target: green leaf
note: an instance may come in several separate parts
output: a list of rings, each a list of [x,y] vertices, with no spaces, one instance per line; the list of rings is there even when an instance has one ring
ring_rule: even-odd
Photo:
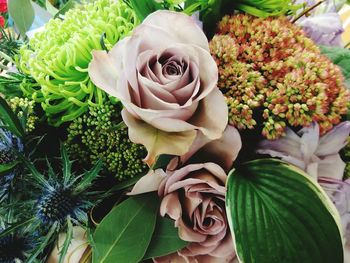
[[[103,163],[101,159],[99,159],[89,171],[85,172],[82,179],[79,183],[75,188],[75,193],[79,193],[87,189],[91,184],[97,177],[103,166]]]
[[[69,0],[54,16],[54,18],[56,18],[60,16],[61,15],[63,15],[69,10],[75,6],[74,0]]]
[[[154,0],[141,0],[143,1],[137,0],[127,0],[126,2],[132,7],[140,21],[142,21],[150,14],[160,9],[162,9],[162,5]]]
[[[350,88],[350,50],[345,48],[336,47],[320,46],[320,47],[322,54],[326,55],[333,63],[339,66],[342,70],[348,88]]]
[[[1,175],[8,172],[14,168],[18,163],[19,162],[15,161],[7,164],[0,164],[0,175]]]
[[[66,237],[63,245],[59,253],[59,263],[63,263],[66,257],[68,249],[72,241],[73,237],[73,225],[70,216],[68,216],[67,221],[67,228]]]
[[[69,159],[68,154],[63,143],[60,143],[60,150],[62,161],[62,167],[64,182],[65,185],[67,185],[70,180],[71,176],[72,163]]]
[[[0,118],[4,124],[8,127],[8,130],[20,138],[24,137],[24,129],[16,115],[13,112],[4,99],[0,97]]]
[[[158,196],[154,193],[148,194],[131,197],[113,209],[102,221],[98,226],[94,234],[93,263],[115,263],[119,262],[132,263],[140,262],[144,255],[151,240],[155,228],[156,218],[159,206]]]
[[[8,0],[8,7],[9,13],[13,20],[21,35],[25,37],[25,33],[29,30],[31,26],[34,21],[35,15],[34,9],[32,5],[30,0]]]
[[[241,261],[245,263],[293,263],[297,262],[310,263],[344,263],[339,214],[331,201],[319,185],[310,179],[306,173],[292,166],[275,159],[262,159],[245,163],[229,174],[227,185],[226,207],[230,228],[235,241],[236,251]]]
[[[161,155],[157,158],[157,159],[155,163],[152,167],[153,171],[154,170],[162,168],[166,168],[166,167],[169,163],[175,156],[173,155],[163,154]]]
[[[178,228],[175,228],[173,220],[163,217],[158,217],[155,231],[152,238],[151,242],[143,259],[148,259],[162,256],[170,254],[174,252],[187,246],[189,243],[181,239],[178,234]]]
[[[129,179],[121,182],[112,187],[107,193],[111,193],[126,189],[134,185],[144,176],[145,176],[145,173],[140,173]]]

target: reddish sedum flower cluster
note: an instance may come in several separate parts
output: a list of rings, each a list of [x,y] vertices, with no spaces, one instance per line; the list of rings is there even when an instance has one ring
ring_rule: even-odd
[[[212,54],[217,63],[219,70],[219,79],[218,86],[225,95],[229,108],[229,122],[240,129],[252,129],[259,125],[262,119],[262,134],[269,139],[275,139],[283,135],[286,126],[309,126],[313,120],[319,123],[321,135],[328,131],[341,120],[341,115],[346,114],[350,95],[344,84],[344,79],[340,69],[327,58],[321,54],[317,46],[309,39],[305,35],[301,29],[283,17],[263,19],[241,14],[234,16],[225,16],[219,25],[218,34],[212,39],[210,46]]]

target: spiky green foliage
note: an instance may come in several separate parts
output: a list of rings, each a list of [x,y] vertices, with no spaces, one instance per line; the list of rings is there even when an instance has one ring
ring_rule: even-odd
[[[90,107],[88,112],[84,114],[72,122],[68,129],[68,138],[66,142],[67,147],[72,156],[78,160],[88,162],[84,164],[90,165],[100,158],[104,161],[107,170],[121,180],[132,177],[142,172],[146,171],[147,167],[141,160],[146,156],[146,151],[143,146],[132,143],[128,137],[127,128],[122,125],[122,119],[120,115],[121,104],[114,105],[109,103],[98,107]]]
[[[9,28],[6,32],[4,29],[0,27],[0,36],[1,34],[0,41],[0,51],[5,54],[11,58],[15,58],[13,57],[17,54],[20,47],[23,44],[22,41],[15,37],[15,34],[10,31],[10,29]]]
[[[92,58],[91,50],[101,50],[105,47],[110,50],[119,40],[128,35],[139,22],[133,10],[121,1],[107,0],[98,0],[79,8],[72,9],[67,12],[64,20],[56,19],[50,20],[42,32],[36,34],[30,41],[29,45],[21,47],[19,65],[23,72],[32,76],[41,85],[41,89],[27,89],[23,91],[34,100],[41,103],[50,123],[55,126],[59,126],[64,122],[71,121],[87,111],[89,106],[96,106],[101,105],[108,99],[107,95],[93,84],[88,75],[88,66]]]

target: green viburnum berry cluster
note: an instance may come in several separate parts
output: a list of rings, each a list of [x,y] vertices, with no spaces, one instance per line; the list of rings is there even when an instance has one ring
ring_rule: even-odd
[[[18,66],[25,73],[31,76],[40,84],[40,88],[22,87],[24,94],[37,102],[41,103],[51,125],[59,126],[64,122],[72,121],[88,110],[88,107],[101,105],[108,99],[107,95],[93,84],[88,75],[88,66],[92,58],[91,50],[111,49],[119,40],[128,35],[139,22],[133,10],[122,1],[104,0],[97,0],[80,8],[72,9],[66,13],[64,20],[53,19],[48,22],[43,30],[30,39],[29,44],[22,47],[20,51]]]
[[[229,123],[241,129],[252,129],[262,126],[262,135],[269,139],[276,139],[284,134],[286,126],[302,127],[310,125],[314,121],[318,122],[321,134],[325,133],[341,121],[343,115],[347,114],[350,97],[350,92],[345,88],[344,78],[339,67],[335,65],[325,56],[321,55],[319,48],[310,39],[306,37],[302,30],[284,17],[262,19],[247,15],[240,14],[235,16],[225,16],[219,24],[217,35],[211,40],[210,45],[211,52],[218,65],[219,73],[218,87],[224,92],[229,108]]]
[[[96,107],[89,107],[89,111],[85,113],[72,122],[68,129],[68,137],[66,143],[67,148],[71,155],[76,159],[86,161],[88,165],[92,164],[97,160],[101,158],[104,162],[107,170],[121,180],[132,177],[147,170],[147,166],[141,161],[146,155],[146,151],[144,147],[133,143],[129,140],[127,128],[121,125],[122,121],[120,114],[121,104],[113,105],[109,102],[104,105]]]

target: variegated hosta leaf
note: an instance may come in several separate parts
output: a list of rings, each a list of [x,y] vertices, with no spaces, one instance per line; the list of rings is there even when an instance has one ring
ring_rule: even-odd
[[[236,251],[241,262],[248,263],[329,263],[344,263],[339,216],[333,204],[321,187],[311,179],[302,171],[281,161],[273,159],[262,159],[245,163],[230,173],[227,184],[226,207],[230,226],[235,242]]]

